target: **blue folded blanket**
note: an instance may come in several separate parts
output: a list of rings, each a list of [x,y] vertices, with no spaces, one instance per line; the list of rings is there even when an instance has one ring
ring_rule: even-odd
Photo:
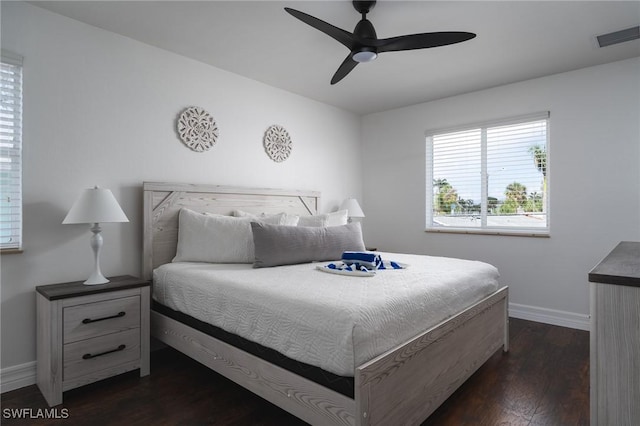
[[[341,261],[347,265],[365,266],[368,269],[375,269],[378,265],[382,263],[382,259],[378,254],[370,252],[346,251],[342,253]]]
[[[408,265],[393,261],[384,261],[379,254],[368,252],[361,252],[347,251],[342,254],[341,262],[332,263],[322,266],[317,266],[317,270],[344,275],[363,276],[374,276],[376,270],[397,269],[405,269]]]

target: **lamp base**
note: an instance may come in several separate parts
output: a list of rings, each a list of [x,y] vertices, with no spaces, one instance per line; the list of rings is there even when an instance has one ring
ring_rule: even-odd
[[[94,270],[91,275],[83,284],[88,285],[92,285],[105,284],[110,281],[101,273],[99,259],[101,248],[103,244],[103,239],[100,234],[101,230],[99,223],[96,223],[92,226],[91,231],[93,234],[90,240],[90,245],[93,251],[94,255]]]
[[[95,272],[82,284],[86,285],[96,285],[109,283],[110,281],[105,277],[102,274],[96,275]]]

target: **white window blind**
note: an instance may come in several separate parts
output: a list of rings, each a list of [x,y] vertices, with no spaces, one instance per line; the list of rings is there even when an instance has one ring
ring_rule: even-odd
[[[0,69],[0,223],[0,249],[21,249],[22,243],[22,58],[2,50]]]
[[[549,230],[548,199],[549,186],[548,141],[548,129],[549,113],[529,116],[441,131],[430,132],[427,136],[427,178],[429,193],[427,197],[427,231],[450,231],[547,235]]]

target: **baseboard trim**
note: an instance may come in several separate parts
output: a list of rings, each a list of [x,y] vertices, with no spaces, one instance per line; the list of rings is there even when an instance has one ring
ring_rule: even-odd
[[[510,303],[509,306],[509,316],[516,318],[576,329],[590,331],[590,315],[581,314],[532,306]]]
[[[8,367],[0,370],[0,393],[3,393],[14,390],[31,385],[36,384],[36,361],[32,361],[24,364]]]

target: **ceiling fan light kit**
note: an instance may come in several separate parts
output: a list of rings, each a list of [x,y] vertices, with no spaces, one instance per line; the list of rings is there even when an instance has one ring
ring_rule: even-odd
[[[380,53],[392,51],[399,51],[429,48],[458,43],[469,40],[477,36],[473,33],[456,31],[448,32],[435,32],[406,35],[382,39],[377,38],[373,24],[365,17],[375,5],[377,1],[359,1],[353,0],[353,6],[362,16],[352,33],[339,28],[303,12],[285,7],[285,11],[305,23],[330,36],[348,48],[350,52],[339,67],[331,80],[332,85],[340,81],[353,70],[358,63],[374,61]]]
[[[353,60],[360,63],[365,62],[370,62],[376,59],[378,55],[377,54],[373,49],[370,50],[366,49],[368,50],[363,49],[353,54],[352,57]]]

